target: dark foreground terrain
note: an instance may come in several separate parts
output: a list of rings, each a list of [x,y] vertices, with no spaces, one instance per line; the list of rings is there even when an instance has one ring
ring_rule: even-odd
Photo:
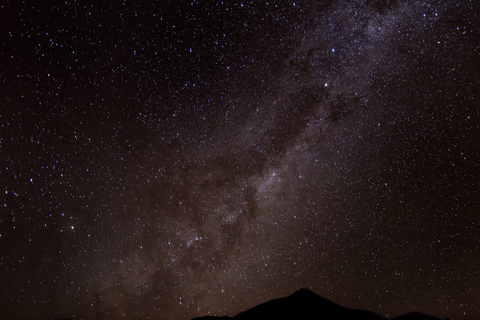
[[[235,320],[286,319],[300,319],[304,320],[309,319],[334,320],[384,320],[388,319],[370,311],[349,309],[339,305],[326,299],[307,289],[301,289],[287,297],[272,300],[259,305],[238,314],[233,317],[224,316],[224,317],[207,316],[193,319],[194,320],[235,319]],[[439,320],[441,319],[417,312],[413,312],[393,318],[392,320]]]

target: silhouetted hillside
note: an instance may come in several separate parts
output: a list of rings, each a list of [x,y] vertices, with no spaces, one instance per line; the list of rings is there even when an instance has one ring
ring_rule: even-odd
[[[209,316],[192,319],[195,320],[216,320],[220,319],[247,320],[264,320],[271,319],[280,320],[284,319],[307,320],[386,320],[386,318],[372,312],[364,310],[354,310],[343,307],[318,295],[307,289],[301,289],[287,297],[271,300],[240,313],[233,317],[217,317]],[[438,318],[426,315],[416,312],[397,317],[391,320],[441,320]]]
[[[334,303],[306,289],[302,289],[285,298],[275,299],[259,305],[243,312],[233,318],[237,320],[264,319],[331,319],[338,318],[347,319],[350,310]]]

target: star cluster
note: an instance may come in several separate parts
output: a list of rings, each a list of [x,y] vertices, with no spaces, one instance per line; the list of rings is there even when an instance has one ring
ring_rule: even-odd
[[[0,7],[0,283],[0,308],[5,319],[67,318],[76,319],[176,319],[207,315],[232,315],[258,304],[305,287],[346,307],[367,309],[389,317],[415,310],[445,318],[474,319],[480,315],[480,193],[480,46],[479,5],[474,1],[160,1],[48,1],[5,1]]]

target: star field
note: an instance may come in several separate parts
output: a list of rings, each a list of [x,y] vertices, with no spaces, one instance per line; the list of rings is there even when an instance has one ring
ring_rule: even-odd
[[[155,2],[128,0],[115,2],[55,1],[6,1],[0,5],[0,237],[0,309],[4,319],[186,319],[206,315],[234,315],[257,304],[306,288],[347,307],[367,309],[389,318],[415,310],[443,318],[474,320],[480,316],[480,47],[479,4],[474,1],[169,1]]]

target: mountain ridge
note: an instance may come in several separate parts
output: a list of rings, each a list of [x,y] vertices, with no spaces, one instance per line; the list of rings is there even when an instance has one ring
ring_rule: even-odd
[[[206,316],[194,318],[191,320],[216,320],[220,319],[227,320],[245,320],[284,319],[292,319],[313,320],[315,319],[328,320],[340,319],[345,320],[388,320],[388,319],[373,312],[361,309],[349,309],[333,302],[319,295],[308,289],[303,288],[298,290],[286,297],[282,297],[270,300],[253,307],[247,310],[243,311],[232,317],[226,316]],[[415,311],[392,318],[391,320],[440,320],[442,319]]]

